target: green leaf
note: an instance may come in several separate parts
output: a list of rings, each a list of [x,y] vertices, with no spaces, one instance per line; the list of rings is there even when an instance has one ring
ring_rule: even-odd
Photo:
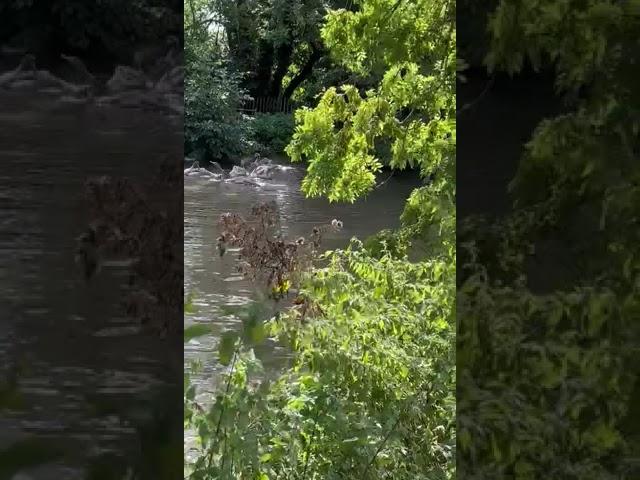
[[[200,323],[199,323],[188,326],[184,330],[184,343],[186,343],[193,339],[212,333],[213,329],[213,325]]]
[[[237,333],[229,331],[222,334],[218,348],[219,360],[222,365],[227,366],[230,364],[236,349],[236,341],[238,337]]]
[[[262,463],[266,463],[270,461],[272,457],[271,453],[266,453],[260,456],[260,462]]]

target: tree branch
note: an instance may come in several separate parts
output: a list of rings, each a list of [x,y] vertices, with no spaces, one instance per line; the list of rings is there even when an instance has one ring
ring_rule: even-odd
[[[494,83],[496,77],[491,77],[487,83],[487,84],[481,93],[472,101],[467,103],[460,108],[456,112],[456,116],[473,107],[483,99],[490,90]]]
[[[385,16],[382,21],[383,24],[385,22],[394,14],[401,4],[403,0],[397,0],[390,10]]]
[[[312,50],[311,54],[302,68],[297,75],[293,77],[285,89],[283,95],[287,99],[291,98],[296,89],[310,76],[316,63],[323,57],[323,50],[314,44],[311,45]]]

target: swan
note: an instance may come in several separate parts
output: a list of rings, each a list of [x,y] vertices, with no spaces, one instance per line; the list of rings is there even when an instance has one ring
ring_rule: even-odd
[[[199,174],[204,177],[210,177],[208,178],[215,177],[220,174],[216,174],[204,168],[200,168],[199,170]]]
[[[247,176],[240,176],[236,177],[232,177],[225,180],[225,183],[239,184],[244,185],[258,186],[262,186],[262,185],[256,178],[252,178]]]
[[[71,55],[61,54],[61,58],[67,62],[77,72],[82,76],[84,80],[90,84],[95,84],[96,80],[94,75],[90,73],[83,61],[79,58]]]
[[[145,89],[148,85],[148,81],[143,72],[134,68],[122,65],[117,65],[113,75],[107,82],[107,89],[111,92],[121,92],[134,89]]]
[[[9,86],[17,80],[35,80],[36,74],[35,56],[32,54],[26,54],[21,60],[18,66],[14,69],[0,75],[0,87]]]
[[[260,165],[253,169],[250,174],[252,177],[256,177],[266,179],[272,179],[274,170],[278,170],[278,166],[272,165]]]
[[[218,171],[215,173],[205,168],[200,167],[198,161],[195,161],[192,166],[184,170],[184,176],[196,176],[208,178],[216,180],[222,179],[224,171],[220,165],[215,162],[212,163],[212,166]]]
[[[231,178],[240,177],[244,177],[248,175],[247,171],[245,168],[235,165],[232,169],[229,174]]]
[[[260,154],[256,152],[253,157],[247,157],[240,160],[240,165],[241,167],[246,169],[250,169],[252,165],[253,165],[260,160]]]
[[[177,66],[163,74],[161,78],[156,82],[154,86],[154,90],[160,92],[174,92],[183,90],[184,78],[184,67],[180,66]]]
[[[193,162],[191,166],[185,169],[184,170],[184,175],[188,175],[196,169],[199,169],[199,163],[197,160]]]
[[[219,163],[215,162],[211,162],[210,165],[210,170],[217,174],[221,174],[223,175],[225,173],[224,170]]]
[[[36,66],[35,56],[31,54],[27,54],[22,59],[19,64],[15,69],[0,76],[0,87],[6,86],[10,88],[22,88],[29,87],[44,93],[49,93],[57,95],[69,94],[73,97],[62,97],[60,100],[66,103],[86,103],[93,98],[91,86],[86,84],[78,85],[66,81],[54,75],[46,70],[39,70]]]

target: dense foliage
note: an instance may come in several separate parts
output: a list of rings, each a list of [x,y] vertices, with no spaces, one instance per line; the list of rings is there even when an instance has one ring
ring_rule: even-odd
[[[203,56],[194,61],[187,63],[185,83],[185,151],[199,160],[210,160],[217,161],[231,159],[243,153],[248,141],[248,126],[237,111],[239,103],[243,97],[243,93],[239,86],[239,78],[222,58],[218,58],[215,52],[208,52],[208,56]]]
[[[290,115],[278,112],[272,113],[256,113],[250,116],[242,113],[242,107],[254,96],[276,98],[279,94],[270,92],[269,82],[273,82],[269,77],[260,79],[260,85],[252,84],[256,66],[265,63],[249,51],[262,30],[255,25],[263,16],[278,17],[284,6],[277,2],[272,5],[263,5],[258,2],[250,2],[241,6],[233,6],[224,2],[207,2],[194,0],[185,3],[185,30],[186,88],[185,149],[188,154],[201,160],[232,161],[243,155],[258,152],[265,154],[281,154],[289,141],[293,130],[293,121]],[[291,48],[292,39],[284,35],[279,41],[269,36],[269,42]],[[287,80],[291,86],[303,80],[288,76]],[[278,86],[282,86],[284,74],[288,71],[286,67],[279,75]],[[320,21],[314,17],[304,21]],[[261,52],[268,56],[272,54]]]
[[[332,0],[270,0],[264,1],[246,0],[236,3],[223,1],[213,2],[219,15],[219,22],[224,28],[224,40],[237,69],[245,74],[244,86],[255,96],[283,97],[290,98],[298,86],[313,74],[316,64],[326,55],[320,36],[320,29],[328,8],[341,6],[348,2]],[[286,85],[282,82],[287,77]]]
[[[289,100],[298,105],[312,105],[326,89],[348,83],[362,89],[374,88],[384,72],[378,68],[365,74],[362,70],[355,72],[337,58],[330,55],[322,37],[322,28],[328,11],[332,8],[345,7],[355,11],[358,7],[350,1],[338,0],[324,1],[276,0],[263,1],[247,0],[239,3],[219,1],[189,0],[184,3],[185,44],[188,98],[194,102],[186,110],[196,112],[186,123],[188,135],[187,153],[192,154],[211,143],[211,149],[197,154],[219,161],[242,154],[265,153],[280,153],[289,142],[293,129],[291,119],[275,107]],[[229,117],[228,113],[244,111],[250,98],[263,100],[267,115]],[[201,107],[198,98],[214,102],[214,106]],[[209,75],[189,74],[191,70],[213,72],[211,79]],[[194,147],[193,142],[196,137],[200,147]],[[214,142],[226,147],[222,151]],[[216,108],[219,103],[223,112]]]
[[[271,319],[245,312],[242,334],[226,333],[220,341],[219,360],[230,367],[211,408],[203,408],[195,399],[195,389],[185,377],[185,424],[196,429],[201,447],[189,472],[192,478],[449,479],[455,476],[455,244],[455,10],[452,2],[365,0],[353,2],[351,10],[331,10],[320,35],[331,56],[356,78],[377,79],[366,92],[357,84],[327,89],[315,108],[296,112],[297,127],[287,151],[293,160],[308,160],[309,166],[302,190],[309,196],[323,195],[334,201],[352,201],[370,191],[382,166],[376,152],[381,142],[391,144],[391,168],[418,168],[425,183],[408,198],[400,232],[383,232],[365,246],[355,239],[347,249],[326,253],[313,270],[301,268],[286,289],[297,292],[296,305]],[[267,334],[291,346],[292,364],[272,382],[261,379],[259,365],[251,348]],[[271,232],[243,247],[243,262],[253,266],[251,251],[280,252],[278,232]],[[231,223],[246,233],[231,233],[244,244],[256,234],[237,219]],[[419,252],[419,261],[409,262],[408,253]],[[294,243],[303,245],[311,240],[300,239]]]
[[[310,196],[325,195],[331,200],[354,200],[374,188],[376,176],[383,166],[377,146],[386,141],[391,144],[390,168],[418,167],[427,184],[413,193],[404,215],[405,225],[411,225],[413,235],[426,241],[437,236],[434,247],[445,246],[446,255],[452,255],[455,225],[455,10],[449,2],[364,2],[358,12],[336,11],[329,15],[322,34],[336,59],[355,73],[363,75],[373,72],[384,71],[377,86],[364,92],[351,85],[327,89],[315,109],[302,109],[297,112],[298,125],[292,141],[287,150],[293,161],[308,160],[309,166],[302,188]]]
[[[245,94],[240,85],[241,77],[232,67],[214,33],[209,27],[211,14],[205,2],[194,2],[185,5],[185,118],[185,153],[199,160],[221,161],[235,157],[244,152],[248,141],[248,128],[237,111]]]
[[[233,343],[233,337],[221,343],[220,361],[232,366],[227,390],[223,389],[210,411],[197,415],[192,403],[187,403],[188,418],[198,430],[204,453],[195,464],[192,478],[279,478],[302,475],[306,478],[450,478],[453,474],[455,445],[454,426],[455,401],[452,394],[455,376],[453,340],[450,322],[454,267],[441,262],[414,264],[387,256],[375,261],[358,243],[345,251],[329,255],[331,265],[317,271],[313,281],[307,282],[301,293],[313,300],[316,312],[307,316],[298,308],[268,322],[264,328],[286,341],[295,355],[293,366],[272,383],[255,383],[257,362],[250,352]],[[247,317],[245,341],[249,346],[256,337],[260,323]],[[194,391],[187,389],[187,399],[192,398]],[[443,280],[450,286],[449,290],[442,288]]]
[[[638,164],[640,91],[632,76],[637,74],[637,35],[640,13],[637,2],[590,1],[572,2],[501,0],[489,19],[490,47],[487,62],[489,68],[515,73],[527,66],[555,68],[557,90],[566,96],[570,110],[564,115],[543,121],[532,136],[512,185],[516,209],[505,220],[491,226],[479,222],[460,232],[463,258],[458,299],[458,356],[459,474],[476,478],[554,478],[581,479],[636,478],[632,458],[637,455],[637,439],[627,437],[636,428],[628,410],[638,371],[633,361],[638,335],[637,321],[640,305],[638,264]],[[560,280],[543,291],[531,289],[528,279],[538,251],[550,241],[562,246],[556,261],[566,269]]]
[[[250,123],[251,137],[258,149],[264,151],[268,154],[273,153],[282,154],[285,148],[288,144],[293,134],[294,128],[294,123],[292,115],[284,113],[275,113],[271,114],[257,114]]]

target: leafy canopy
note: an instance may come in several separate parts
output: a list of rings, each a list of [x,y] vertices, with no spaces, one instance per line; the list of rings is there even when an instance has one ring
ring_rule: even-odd
[[[352,201],[374,188],[376,175],[383,165],[377,152],[380,142],[390,142],[392,153],[389,166],[396,169],[419,168],[423,177],[434,176],[439,193],[453,195],[455,191],[455,13],[453,2],[424,0],[414,1],[368,0],[359,2],[357,11],[336,10],[330,13],[322,30],[322,37],[335,61],[359,75],[378,75],[380,80],[376,87],[363,92],[352,85],[326,89],[315,109],[304,108],[296,112],[297,128],[287,151],[293,161],[308,160],[308,173],[302,185],[303,191],[310,196],[326,195],[332,201]]]

